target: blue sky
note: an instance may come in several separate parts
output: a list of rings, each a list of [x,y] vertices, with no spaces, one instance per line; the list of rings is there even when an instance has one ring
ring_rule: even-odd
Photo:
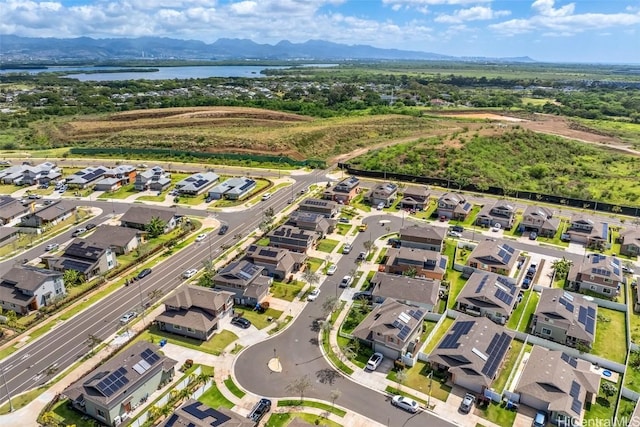
[[[565,62],[597,62],[640,63],[640,0],[309,0],[54,0],[46,1],[24,0],[0,0],[0,33],[34,37],[70,37],[87,36],[96,38],[154,36],[201,40],[210,43],[220,38],[248,38],[256,42],[273,44],[285,39],[294,42],[319,39],[348,44],[365,44],[383,48],[423,51],[455,56],[507,57],[528,56],[540,61]]]

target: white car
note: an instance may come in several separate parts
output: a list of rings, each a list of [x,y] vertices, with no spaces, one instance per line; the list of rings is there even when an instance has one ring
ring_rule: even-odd
[[[196,237],[195,241],[198,242],[202,242],[207,236],[207,234],[200,234]]]
[[[50,243],[52,244],[48,244],[45,248],[45,251],[50,251],[55,250],[59,248],[59,244],[57,243]]]
[[[183,278],[188,279],[194,276],[198,271],[198,270],[194,268],[186,270],[183,274]]]
[[[331,264],[327,269],[327,275],[332,275],[336,272],[337,268],[337,265],[335,264]]]
[[[315,301],[318,297],[320,293],[320,289],[319,289],[315,288],[317,289],[312,290],[307,297],[307,300],[310,301]]]
[[[501,225],[499,223],[495,223],[492,228],[492,231],[497,232],[501,230]]]
[[[270,199],[271,195],[270,193],[267,193],[263,194],[263,195],[261,199],[262,201],[266,201],[266,200]]]
[[[345,244],[342,250],[343,255],[344,254],[348,254],[350,253],[352,249],[352,245],[348,243],[346,244]]]
[[[394,395],[391,401],[392,405],[398,407],[411,413],[417,413],[420,408],[418,402],[410,398],[404,396],[398,395]]]
[[[454,237],[458,238],[462,237],[462,234],[456,231],[449,231],[448,234],[450,237]]]
[[[376,208],[379,211],[383,210],[385,206],[386,205],[382,202],[378,204]]]
[[[120,318],[120,323],[122,324],[126,324],[128,323],[137,316],[137,313],[134,311],[132,311],[127,313]]]
[[[353,280],[353,277],[349,275],[345,275],[347,276],[344,276],[340,284],[340,287],[348,287],[352,284]]]
[[[366,365],[366,369],[373,371],[374,371],[379,367],[382,362],[384,358],[383,354],[378,352],[375,352],[369,359]]]

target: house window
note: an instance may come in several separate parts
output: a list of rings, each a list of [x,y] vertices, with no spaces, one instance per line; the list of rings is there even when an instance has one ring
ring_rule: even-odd
[[[191,333],[194,333],[195,331],[193,328],[187,327],[187,331]]]
[[[609,294],[611,293],[611,289],[609,288],[603,288],[603,293]]]
[[[96,413],[97,417],[104,419],[106,419],[106,413],[103,411],[97,408],[96,409]]]
[[[548,335],[548,336],[552,334],[552,331],[550,329],[546,328],[543,327],[541,331],[542,334],[544,335]]]
[[[181,330],[182,329],[180,325],[173,325],[173,329],[177,330]]]

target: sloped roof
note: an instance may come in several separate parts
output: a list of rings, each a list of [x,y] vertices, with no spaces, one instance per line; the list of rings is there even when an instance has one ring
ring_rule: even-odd
[[[515,264],[520,254],[520,251],[507,244],[502,241],[486,240],[479,242],[475,249],[473,250],[468,259],[470,261],[474,259],[484,264],[494,266],[502,267],[506,269],[511,269]]]
[[[191,398],[184,403],[160,424],[159,427],[253,427],[257,424],[249,419],[238,414],[233,411],[222,406],[215,410],[196,400]]]
[[[565,291],[563,289],[551,288],[544,288],[534,314],[539,317],[552,319],[554,326],[567,330],[567,335],[588,342],[593,342],[595,338],[595,330],[598,306],[594,303],[585,299],[582,295]],[[593,323],[593,332],[589,332],[590,328]],[[590,317],[595,320],[589,320]]]
[[[617,287],[620,282],[624,281],[624,275],[620,258],[593,253],[586,256],[584,262],[577,263],[573,263],[568,274],[568,280],[573,281],[577,280],[578,273],[579,275],[603,279],[603,281],[608,280],[611,287]],[[586,279],[583,276],[582,280]]]
[[[0,283],[9,285],[32,292],[36,291],[41,285],[48,281],[62,276],[62,273],[55,271],[28,266],[20,266],[18,267],[13,267],[0,278]]]
[[[506,316],[510,315],[517,301],[519,289],[514,280],[508,277],[489,272],[474,271],[457,297],[456,301],[460,303],[464,303],[485,309],[489,309]]]
[[[98,243],[105,246],[124,246],[137,236],[139,231],[135,229],[124,227],[105,225],[101,225],[94,230],[91,235],[87,236],[85,240]]]
[[[121,218],[120,221],[124,223],[142,224],[144,225],[149,224],[152,218],[157,217],[164,222],[169,222],[175,215],[175,211],[153,207],[143,206],[134,206],[130,207]]]
[[[406,276],[376,272],[370,283],[373,283],[372,295],[399,300],[403,300],[435,306],[439,298],[439,293],[440,281],[433,279],[417,279]]]
[[[406,237],[411,237],[423,239],[436,240],[442,241],[445,237],[446,231],[443,227],[437,227],[430,225],[423,226],[417,225],[411,225],[401,229],[399,233],[400,235],[400,240]]]

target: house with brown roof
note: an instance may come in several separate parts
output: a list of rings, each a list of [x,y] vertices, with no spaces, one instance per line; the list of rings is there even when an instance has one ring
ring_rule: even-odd
[[[20,229],[16,227],[2,226],[0,229],[0,248],[7,245],[17,240],[20,234]]]
[[[315,246],[320,236],[316,232],[302,229],[294,226],[285,224],[273,230],[267,234],[269,241],[269,246],[287,249],[294,252],[298,252],[302,253]]]
[[[66,292],[62,273],[30,266],[21,266],[17,267],[13,267],[0,278],[0,306],[4,312],[11,311],[16,313],[25,315],[64,297]]]
[[[404,191],[401,199],[398,205],[400,209],[409,209],[419,211],[425,210],[428,207],[430,194],[429,190],[424,186],[408,186]]]
[[[206,405],[192,398],[187,400],[162,422],[157,427],[255,427],[256,423],[248,418],[222,406],[217,409],[213,409]],[[288,427],[293,425],[289,422]]]
[[[178,362],[162,354],[158,346],[143,340],[137,342],[100,365],[65,389],[61,394],[68,398],[73,408],[107,425],[118,425],[129,417],[131,413],[153,393],[169,382],[174,376],[174,367]]]
[[[384,266],[384,272],[391,274],[409,275],[418,278],[426,278],[442,280],[446,272],[448,258],[439,252],[419,249],[401,247],[399,248],[392,248],[387,251],[387,260]]]
[[[525,232],[534,232],[540,236],[552,238],[557,233],[560,226],[560,219],[553,216],[553,212],[546,207],[534,205],[528,205],[525,210],[520,225]]]
[[[0,196],[0,225],[4,225],[9,223],[15,219],[29,211],[29,205],[24,205],[17,199],[7,196]]]
[[[419,308],[431,312],[439,300],[440,281],[433,279],[417,279],[406,276],[376,272],[371,281],[371,285],[372,300],[374,304],[379,304],[390,298],[400,303]]]
[[[298,211],[305,212],[317,213],[321,214],[327,218],[333,218],[339,211],[339,204],[334,201],[314,198],[307,198],[300,202],[298,207]]]
[[[531,323],[531,334],[572,347],[580,345],[590,349],[595,339],[597,319],[597,305],[578,294],[568,292],[558,288],[544,288],[541,295]]]
[[[108,245],[100,243],[88,241],[84,239],[76,238],[65,248],[63,253],[59,256],[43,256],[42,260],[48,268],[57,271],[74,270],[81,274],[87,280],[105,273],[116,267],[117,263],[115,254]]]
[[[489,272],[478,271],[474,271],[460,292],[456,300],[456,308],[460,311],[470,315],[487,317],[499,324],[505,324],[518,302],[519,288],[516,283],[512,278]]]
[[[40,208],[31,213],[26,214],[25,216],[21,218],[21,225],[25,227],[44,228],[42,227],[53,226],[65,220],[75,214],[76,210],[76,206],[67,201],[62,200]]]
[[[143,237],[136,229],[124,227],[105,225],[101,225],[94,230],[85,240],[98,243],[111,248],[115,254],[120,255],[126,254],[136,249],[143,242]]]
[[[380,352],[386,357],[395,360],[409,353],[415,354],[417,349],[415,339],[422,331],[422,324],[427,311],[400,303],[388,297],[382,304],[376,306],[354,330],[352,335],[370,345],[374,352]]]
[[[397,197],[398,190],[398,186],[396,184],[389,182],[382,183],[378,183],[364,196],[364,200],[375,207],[382,203],[385,207],[390,207],[395,201]]]
[[[460,193],[445,193],[438,199],[437,212],[438,217],[444,217],[448,219],[463,220],[468,216],[472,209],[472,204],[466,200],[466,198]]]
[[[582,262],[577,263],[573,263],[567,277],[567,282],[572,290],[576,290],[580,292],[589,291],[595,292],[609,298],[617,296],[620,292],[621,287],[625,280],[620,258],[593,253],[586,256]]]
[[[247,250],[244,259],[260,267],[264,267],[263,274],[270,276],[277,280],[282,281],[290,275],[300,270],[308,258],[306,254],[289,251],[288,249],[278,248],[267,246],[251,245]]]
[[[138,206],[134,205],[127,210],[120,219],[121,226],[136,229],[142,231],[146,231],[146,228],[153,218],[159,218],[165,225],[165,233],[166,233],[174,229],[177,224],[176,211],[172,210],[146,206]]]
[[[320,238],[322,238],[333,231],[335,227],[334,222],[326,218],[323,214],[296,210],[296,211],[291,212],[285,224],[294,226],[300,229],[305,230],[313,231],[319,234]]]
[[[508,276],[514,267],[521,252],[502,241],[486,240],[479,242],[469,256],[467,262],[467,266],[478,270],[482,270]]]
[[[443,243],[447,231],[442,227],[437,227],[430,225],[423,226],[417,225],[411,225],[401,229],[399,235],[400,245],[403,247],[429,250],[432,251],[442,251]]]
[[[621,245],[620,254],[631,257],[637,257],[640,253],[640,230],[636,229],[631,229],[621,232],[619,238]]]
[[[594,403],[600,388],[600,374],[591,371],[591,364],[587,361],[573,357],[561,351],[551,350],[540,346],[534,345],[514,391],[520,395],[520,403],[549,414],[549,421],[555,425],[564,426],[570,426],[583,425],[584,410],[586,405]]]
[[[475,223],[480,226],[487,227],[491,227],[499,223],[502,229],[510,230],[514,224],[516,213],[515,205],[504,200],[498,200],[492,205],[484,205],[479,212],[476,218]]]
[[[220,290],[232,292],[235,296],[234,301],[236,305],[254,306],[260,303],[266,298],[270,286],[273,282],[273,278],[263,275],[264,267],[255,265],[250,262],[245,260],[241,260],[227,265],[216,274],[213,279],[214,288]]]
[[[165,311],[155,319],[160,330],[204,341],[209,340],[219,328],[219,321],[232,313],[234,293],[226,291],[219,291],[195,285],[186,285],[181,287],[171,296],[164,301]]]
[[[334,187],[327,189],[323,192],[323,199],[330,200],[343,204],[349,204],[352,199],[356,197],[360,190],[360,179],[354,176],[350,176],[337,183]]]
[[[448,331],[428,357],[431,365],[435,370],[446,372],[452,383],[477,393],[481,393],[486,389],[490,387],[500,371],[513,339],[513,332],[509,331],[484,317],[475,318],[462,314],[457,318]]]
[[[580,215],[575,215],[571,220],[569,227],[566,232],[572,242],[582,243],[589,248],[602,249],[607,249],[609,242],[609,228],[608,223],[602,222],[596,222],[591,218]]]

